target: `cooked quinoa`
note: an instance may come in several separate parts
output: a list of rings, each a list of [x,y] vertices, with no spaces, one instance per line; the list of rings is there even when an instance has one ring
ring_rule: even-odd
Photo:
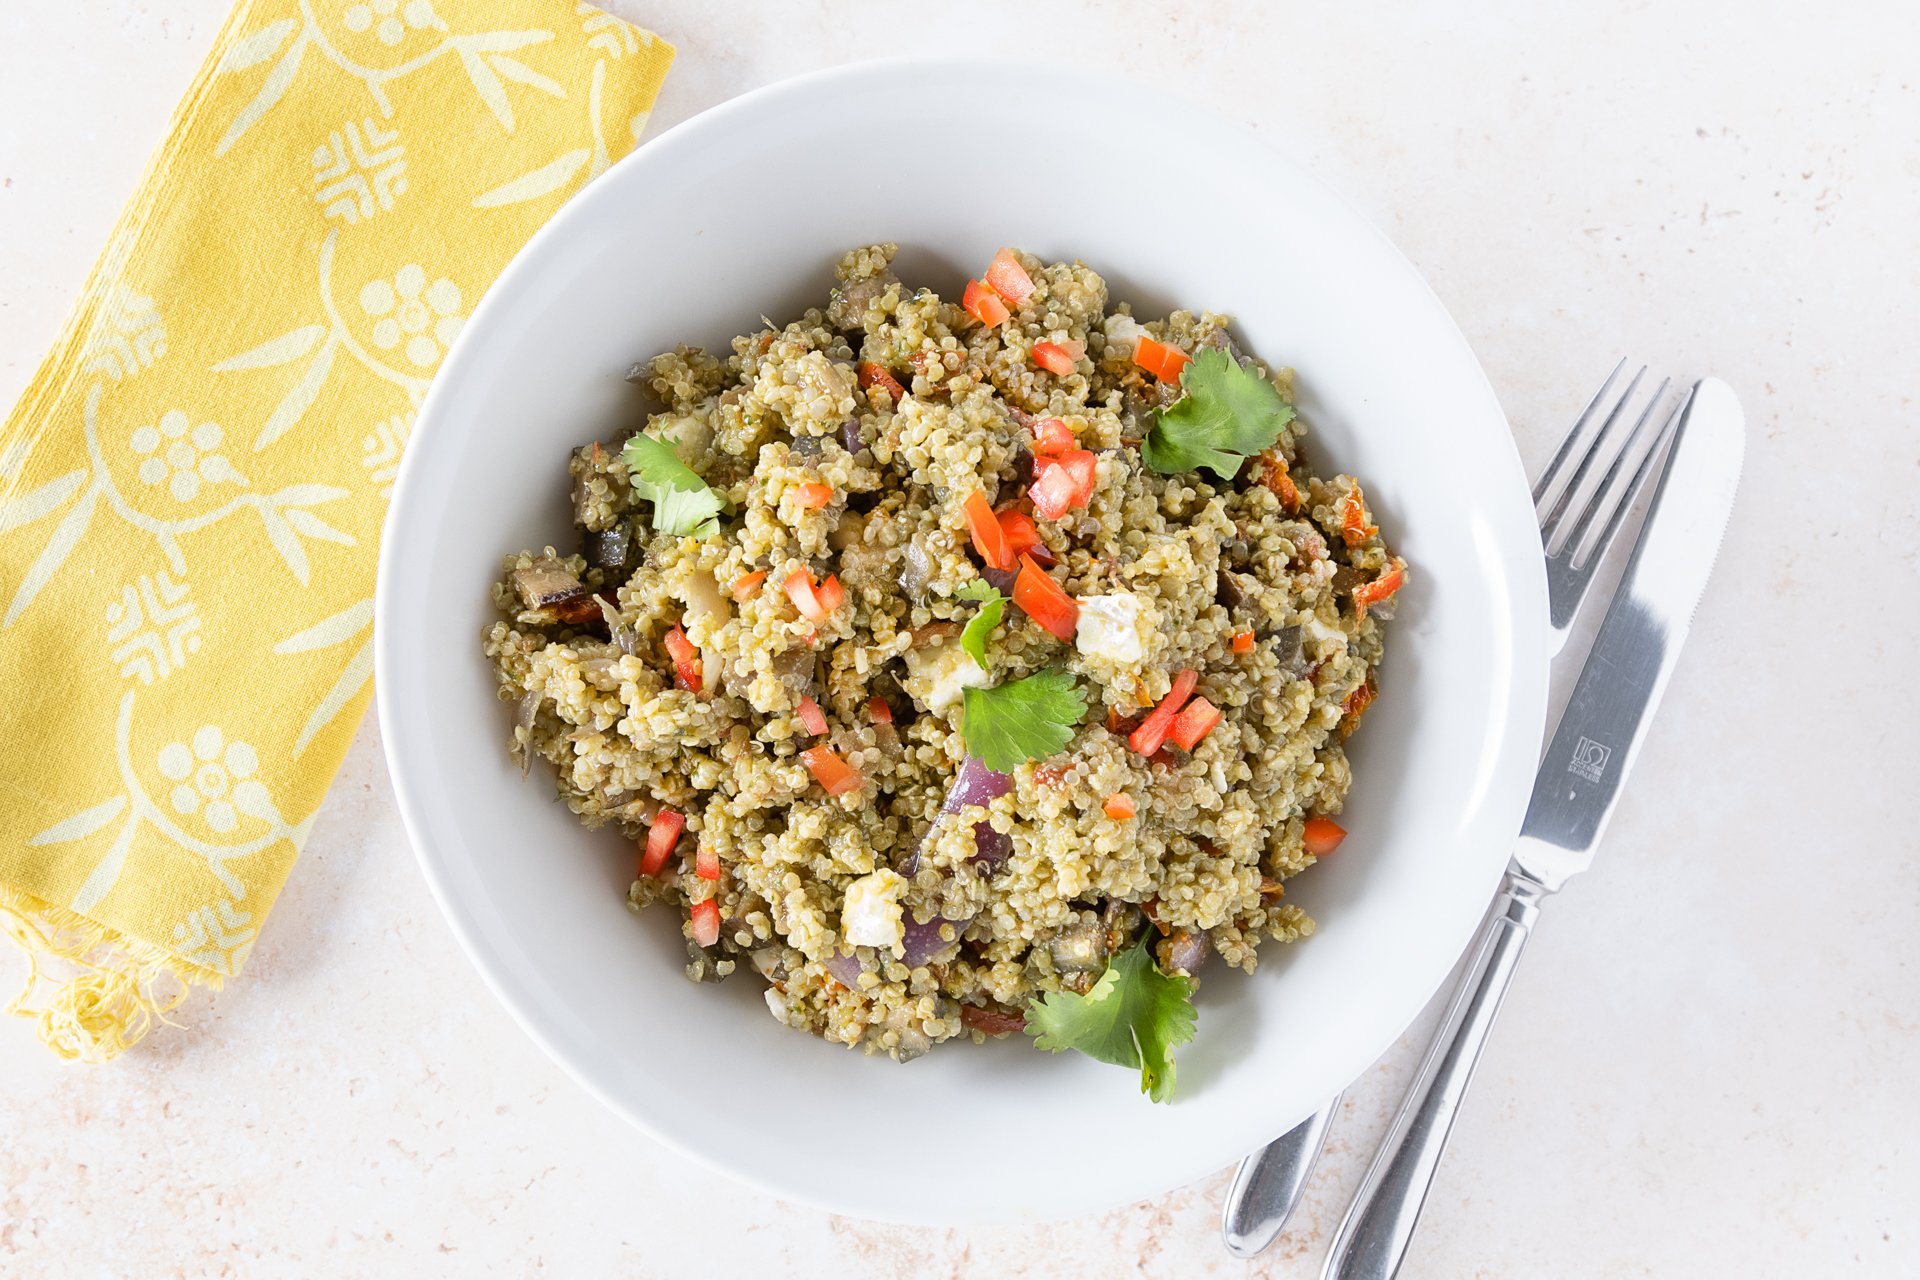
[[[1195,973],[1209,954],[1251,972],[1262,940],[1295,941],[1314,929],[1283,886],[1313,863],[1306,823],[1339,813],[1351,778],[1343,744],[1375,692],[1382,626],[1405,568],[1383,545],[1356,480],[1309,466],[1296,419],[1230,482],[1203,471],[1163,476],[1144,466],[1140,444],[1156,414],[1182,394],[1135,362],[1142,338],[1194,355],[1215,348],[1292,400],[1292,373],[1241,353],[1223,315],[1182,312],[1142,321],[1087,266],[1014,255],[1032,289],[999,324],[893,275],[893,244],[848,252],[826,307],[734,340],[727,358],[683,346],[636,367],[632,376],[662,406],[646,424],[722,500],[717,531],[701,538],[656,532],[616,441],[585,445],[569,461],[579,551],[531,550],[507,558],[484,651],[516,716],[511,750],[553,764],[559,796],[590,828],[612,823],[644,849],[651,831],[668,850],[663,866],[632,881],[630,905],[678,915],[696,980],[721,981],[747,963],[782,1024],[904,1060],[945,1039],[1008,1033],[1043,992],[1086,992],[1115,952],[1145,935],[1163,972]],[[984,572],[964,504],[978,492],[996,509],[1028,510],[1037,431],[1056,418],[1093,459],[1091,491],[1058,518],[1033,517],[1035,568],[1078,603],[1078,628],[1065,643],[1013,602],[987,638],[984,670],[963,651],[957,634],[982,606],[958,594]],[[1013,768],[1006,794],[942,808],[967,757],[963,690],[1019,680],[1049,668],[1070,673],[1088,708],[1063,751]],[[1129,740],[1185,670],[1221,717],[1187,752],[1170,740],[1143,756]],[[823,774],[800,754],[817,746],[850,772]],[[1040,357],[1071,361],[1064,375],[1040,367]]]

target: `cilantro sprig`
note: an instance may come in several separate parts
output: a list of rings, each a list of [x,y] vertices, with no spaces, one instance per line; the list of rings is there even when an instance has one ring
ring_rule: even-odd
[[[1002,620],[1006,598],[999,590],[982,579],[974,579],[962,585],[956,593],[957,598],[979,602],[981,607],[964,627],[960,639],[962,647],[983,671],[987,668],[985,645],[987,638]]]
[[[653,504],[652,528],[673,536],[707,538],[719,533],[718,516],[723,506],[720,496],[696,473],[684,464],[669,444],[644,433],[637,433],[627,441],[621,453],[635,494]]]
[[[1025,760],[1049,757],[1065,747],[1086,711],[1085,696],[1065,670],[1049,669],[1024,678],[1006,681],[991,689],[969,688],[964,691],[962,730],[968,753],[980,758],[990,769],[1007,774]]]
[[[1085,996],[1065,991],[1050,993],[1028,1006],[1026,1028],[1040,1048],[1054,1053],[1074,1049],[1099,1061],[1140,1070],[1141,1088],[1155,1103],[1171,1100],[1177,1075],[1172,1049],[1191,1041],[1196,1031],[1196,1013],[1191,1001],[1192,982],[1186,977],[1163,974],[1152,960],[1147,942],[1143,940],[1111,960],[1105,972]]]
[[[1205,349],[1182,371],[1183,398],[1158,413],[1142,445],[1142,455],[1149,468],[1165,475],[1205,468],[1226,481],[1235,475],[1245,459],[1272,446],[1296,412],[1268,380],[1242,366],[1220,349]]]

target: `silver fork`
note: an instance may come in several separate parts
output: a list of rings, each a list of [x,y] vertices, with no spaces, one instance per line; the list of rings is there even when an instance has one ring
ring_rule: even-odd
[[[1606,454],[1648,369],[1642,365],[1594,431],[1588,432],[1600,406],[1626,365],[1622,358],[1587,405],[1532,489],[1545,555],[1549,596],[1550,654],[1557,655],[1563,647],[1597,569],[1653,471],[1653,465],[1678,418],[1680,404],[1676,402],[1659,427],[1651,448],[1639,446],[1671,384],[1664,377],[1650,396],[1627,438],[1611,450],[1611,461],[1597,486],[1584,483],[1599,460]],[[1637,452],[1640,460],[1627,487],[1609,502],[1624,467]],[[1562,478],[1585,436],[1587,442],[1569,476]]]
[[[1615,400],[1602,410],[1627,363],[1624,358],[1617,363],[1574,422],[1533,488],[1549,589],[1549,652],[1561,652],[1598,568],[1649,479],[1677,421],[1684,396],[1661,417],[1657,411],[1669,392],[1670,379],[1662,379],[1634,419],[1631,410],[1648,368],[1641,365]],[[1227,1193],[1222,1216],[1222,1235],[1228,1251],[1238,1258],[1254,1258],[1276,1239],[1303,1195],[1342,1097],[1337,1094],[1328,1104],[1242,1162]],[[1606,467],[1597,483],[1589,478],[1602,463]],[[1632,418],[1634,426],[1622,436],[1619,425]],[[1631,479],[1622,487],[1620,478],[1632,464]]]

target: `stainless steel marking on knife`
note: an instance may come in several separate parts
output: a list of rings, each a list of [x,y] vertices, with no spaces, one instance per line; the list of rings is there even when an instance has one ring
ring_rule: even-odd
[[[1567,771],[1592,783],[1598,783],[1604,774],[1611,752],[1610,747],[1581,735],[1567,767]]]

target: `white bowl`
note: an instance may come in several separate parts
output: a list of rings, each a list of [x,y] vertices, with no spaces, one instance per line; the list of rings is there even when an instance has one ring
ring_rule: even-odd
[[[1543,575],[1528,490],[1500,408],[1466,342],[1420,277],[1383,236],[1307,175],[1236,128],[1124,82],[997,62],[896,62],[857,66],[787,82],[727,103],[651,141],[572,200],[524,249],[477,308],[421,409],[385,528],[377,607],[378,703],[400,809],[433,890],[472,959],[529,1033],[587,1088],[658,1141],[782,1197],[870,1218],[940,1223],[1047,1217],[1145,1198],[1218,1169],[1295,1123],[1358,1074],[1399,1035],[1443,979],[1488,902],[1521,818],[1540,738],[1546,682]],[[719,987],[689,984],[672,913],[629,914],[624,901],[635,851],[612,833],[587,833],[554,798],[545,766],[524,781],[506,757],[509,716],[479,651],[500,555],[528,546],[572,547],[565,468],[569,449],[633,419],[629,362],[682,342],[724,350],[731,337],[825,300],[835,259],[849,246],[892,239],[904,278],[953,292],[1003,244],[1088,262],[1143,316],[1180,306],[1233,313],[1247,349],[1295,367],[1316,466],[1363,476],[1382,528],[1413,567],[1381,677],[1382,696],[1355,739],[1344,848],[1288,886],[1321,926],[1304,944],[1267,947],[1254,977],[1213,968],[1199,996],[1199,1037],[1180,1052],[1177,1102],[1151,1106],[1131,1072],[1024,1043],[950,1044],[906,1066],[827,1044],[774,1023],[749,972]],[[1065,114],[1086,127],[1041,136],[1031,124]]]

